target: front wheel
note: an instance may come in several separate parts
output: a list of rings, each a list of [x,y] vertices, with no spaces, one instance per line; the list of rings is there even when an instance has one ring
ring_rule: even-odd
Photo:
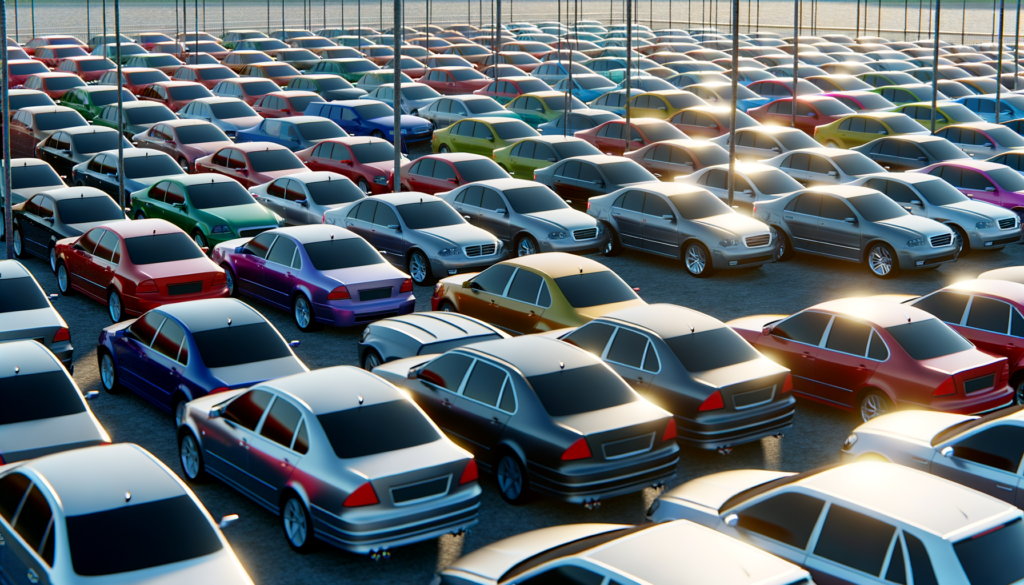
[[[117,323],[124,319],[124,309],[122,299],[116,289],[109,292],[108,297],[108,312],[112,322]]]
[[[429,261],[423,253],[417,250],[410,254],[408,262],[407,271],[416,285],[427,286],[433,283],[432,273]]]
[[[510,453],[506,453],[499,461],[496,470],[496,477],[499,488],[499,492],[503,500],[512,505],[520,505],[526,502],[529,496],[528,475],[519,458]]]
[[[364,370],[371,371],[376,367],[382,364],[383,361],[378,351],[372,348],[367,350],[367,351],[363,358],[362,366]]]
[[[863,421],[866,422],[872,419],[889,413],[894,411],[894,406],[890,399],[883,393],[877,390],[873,390],[864,394],[859,401],[858,411]]]
[[[187,173],[191,172],[190,164],[189,164],[188,160],[183,157],[178,159],[178,163],[180,167],[183,171]]]
[[[232,268],[231,268],[225,264],[222,267],[225,273],[226,285],[228,292],[228,296],[232,297],[236,296],[237,292],[236,283],[236,278]]]
[[[693,276],[700,278],[705,278],[711,275],[714,271],[711,261],[711,257],[706,247],[701,242],[691,242],[684,248],[684,264],[688,272]]]
[[[299,329],[304,332],[308,332],[317,328],[315,317],[310,301],[303,293],[299,293],[295,298],[293,305],[293,316],[296,324]]]
[[[283,507],[281,516],[283,529],[289,545],[294,551],[303,554],[310,552],[313,547],[313,538],[311,518],[304,504],[296,495],[292,494],[288,498]]]
[[[535,239],[529,235],[524,235],[519,240],[515,248],[516,257],[522,257],[532,255],[538,253],[538,245]]]
[[[16,224],[13,225],[13,245],[14,257],[18,259],[24,259],[25,255],[22,235],[20,227]]]
[[[106,349],[100,350],[99,363],[99,367],[101,379],[101,383],[105,391],[110,394],[118,394],[122,392],[122,388],[120,384],[117,369],[111,354]]]
[[[202,232],[197,229],[193,234],[193,239],[197,246],[201,248],[201,249],[206,248],[208,251],[208,245]]]
[[[1016,405],[1024,405],[1024,376],[1020,376],[1016,381],[1014,385],[1015,394],[1014,399]]]
[[[770,230],[772,238],[776,243],[774,253],[774,257],[775,261],[782,262],[790,260],[794,256],[795,252],[787,235],[781,230],[771,225]]]
[[[382,131],[376,130],[372,132],[371,136],[377,138],[381,139],[385,139],[385,136]]]
[[[56,272],[57,260],[55,245],[51,242],[48,253],[48,260],[51,271]]]
[[[442,154],[446,154],[451,152],[451,150],[447,145],[443,144],[439,146],[438,152]]]
[[[891,278],[896,276],[900,273],[900,269],[898,265],[898,258],[892,247],[884,243],[875,243],[869,250],[867,256],[868,267],[871,273],[880,278]]]
[[[971,251],[969,238],[966,235],[959,227],[950,226],[953,232],[953,242],[956,248],[955,254],[958,258],[969,255]]]
[[[618,236],[614,229],[609,225],[605,224],[605,228],[608,233],[608,240],[605,245],[603,252],[604,256],[608,257],[612,257],[620,255],[623,249]]]
[[[66,266],[63,262],[58,262],[56,273],[58,288],[62,296],[71,296],[76,293],[70,285],[70,277],[69,272]]]
[[[203,480],[206,475],[205,466],[201,449],[193,434],[189,431],[185,431],[181,435],[179,442],[179,456],[182,469],[186,479],[191,483],[197,483]]]
[[[365,195],[370,195],[371,189],[369,183],[364,179],[360,178],[357,182],[358,187]]]

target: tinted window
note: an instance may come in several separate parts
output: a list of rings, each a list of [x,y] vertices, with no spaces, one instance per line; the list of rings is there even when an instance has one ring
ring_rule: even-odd
[[[125,177],[129,179],[139,179],[157,176],[174,175],[181,175],[185,174],[179,166],[171,157],[162,154],[158,156],[137,156],[123,159],[124,167]]]
[[[846,218],[853,216],[852,211],[847,204],[837,197],[827,196],[822,196],[821,207],[819,213],[821,218],[842,221]]]
[[[638,369],[641,367],[649,338],[623,328],[619,328],[616,334],[611,346],[608,351],[607,360]]]
[[[622,185],[657,180],[651,173],[633,161],[624,161],[605,164],[601,164],[601,168],[611,184],[616,185]]]
[[[954,447],[954,456],[968,460],[989,467],[1016,474],[1024,452],[1024,427],[1005,424],[991,427],[971,436],[957,443]]]
[[[872,330],[869,325],[846,318],[837,316],[833,322],[825,345],[827,349],[859,356],[864,356],[867,350],[868,343]]]
[[[378,264],[385,262],[379,253],[362,238],[345,238],[313,243],[302,244],[310,260],[318,271],[333,270]]]
[[[290,151],[286,149],[274,149],[264,151],[248,152],[248,158],[253,170],[262,173],[305,168],[301,161]]]
[[[670,338],[665,341],[687,371],[698,372],[710,370],[755,360],[762,356],[731,328],[723,327],[717,329]]]
[[[504,191],[510,205],[514,211],[521,214],[534,213],[569,207],[558,195],[545,186],[538,185],[536,186],[515,189]]]
[[[923,310],[933,315],[944,322],[958,324],[960,323],[970,297],[967,295],[948,292],[938,292],[921,299],[913,304],[915,307]]]
[[[615,328],[606,324],[598,323],[590,323],[578,329],[562,339],[564,341],[585,350],[598,357],[602,355],[609,339]]]
[[[152,344],[152,348],[159,353],[173,360],[177,360],[184,336],[184,331],[179,325],[170,319],[166,319],[160,328]],[[180,360],[184,363],[185,360]]]
[[[446,354],[429,363],[419,375],[420,380],[456,393],[473,359],[461,354]]]
[[[494,129],[500,139],[507,141],[534,136],[538,136],[538,132],[522,121],[509,122],[493,124]]]
[[[599,574],[577,566],[571,566],[567,565],[558,567],[548,570],[522,581],[522,585],[600,585],[605,582],[603,575]],[[609,585],[614,585],[616,581],[611,581]]]
[[[205,143],[218,142],[227,142],[229,140],[222,130],[212,124],[198,124],[200,125],[178,127],[176,133],[179,142],[183,144]]]
[[[188,196],[192,206],[198,209],[206,209],[256,204],[255,199],[240,184],[233,182],[212,182],[188,186]]]
[[[81,126],[87,125],[84,120],[78,112],[72,111],[68,112],[58,112],[36,115],[35,118],[36,129],[44,131]]]
[[[325,181],[310,183],[305,183],[306,188],[312,198],[314,203],[318,205],[334,205],[351,202],[361,199],[365,196],[359,188],[349,181],[342,181]]]
[[[498,264],[486,270],[473,279],[473,288],[493,294],[500,295],[503,293],[508,281],[515,269],[513,266],[505,264]]]
[[[560,159],[587,155],[600,154],[599,150],[588,142],[581,140],[572,140],[551,145],[558,155]]]
[[[92,131],[94,132],[74,135],[71,138],[78,153],[83,154],[90,154],[107,150],[116,149],[119,134],[115,131],[111,132]],[[132,146],[122,137],[123,146],[127,149]]]
[[[124,219],[124,215],[120,207],[109,196],[59,200],[57,203],[57,210],[62,222],[67,224],[86,223]]]
[[[537,299],[540,287],[543,282],[543,278],[537,274],[527,270],[519,269],[516,273],[508,292],[507,297],[530,304],[537,304]]]
[[[203,258],[204,255],[202,251],[191,239],[188,235],[182,232],[145,236],[125,239],[125,245],[130,259],[134,265],[143,265]]]
[[[296,244],[291,239],[284,237],[278,237],[267,257],[267,261],[272,262],[286,266],[290,266],[296,249]]]
[[[11,182],[12,189],[25,189],[49,186],[63,186],[63,182],[54,170],[47,164],[40,164],[36,165],[21,165],[23,166],[12,165],[11,170],[12,177]]]
[[[208,368],[227,367],[288,357],[292,356],[289,348],[270,324],[262,322],[245,325],[239,325],[193,333],[193,337],[203,361]]]
[[[709,217],[731,213],[733,211],[722,200],[708,192],[697,192],[689,194],[669,196],[669,200],[685,220],[697,220]]]
[[[612,271],[602,271],[568,276],[555,279],[555,283],[572,307],[577,308],[583,308],[614,303],[635,300],[639,298],[633,290]]]
[[[847,201],[852,204],[857,211],[869,222],[877,222],[904,216],[909,214],[902,207],[884,194],[880,193],[873,193],[850,198]]]
[[[39,551],[47,532],[51,531],[52,511],[44,495],[37,485],[33,485],[21,506],[13,527],[32,550]],[[51,556],[48,562],[52,562],[52,549]]]
[[[285,447],[290,447],[294,432],[301,419],[301,414],[297,408],[281,397],[277,397],[261,428],[260,434],[265,437]]]
[[[337,457],[344,459],[349,459],[414,447],[436,441],[441,437],[424,414],[411,401],[400,399],[321,415],[317,417]]]
[[[527,378],[547,413],[554,417],[569,416],[613,407],[633,402],[640,399],[619,376],[603,365],[596,364],[589,366],[560,371]],[[585,392],[578,391],[585,388]]]
[[[0,425],[5,425],[34,420],[77,414],[87,412],[76,388],[63,370],[30,374],[21,374],[5,378],[0,387],[0,404],[4,405],[0,412]]]
[[[795,493],[784,493],[760,502],[740,512],[738,526],[774,540],[802,549],[806,547],[824,504],[821,500],[806,495]]]
[[[1024,578],[1024,563],[1020,562],[1019,551],[1024,549],[1024,523],[1019,519],[1011,522],[996,530],[965,539],[953,545],[954,550],[966,574],[971,585],[1008,585]],[[916,565],[914,569],[915,583],[917,581]],[[908,538],[908,550],[910,543]]]
[[[17,278],[0,279],[0,314],[4,313],[42,309],[49,307],[48,300],[31,277],[21,277]]]
[[[1004,334],[1008,332],[1011,307],[1007,303],[979,296],[975,296],[972,302],[967,322],[968,327]]]
[[[948,205],[967,201],[967,197],[947,182],[943,180],[930,180],[928,181],[918,182],[915,186],[925,200],[934,205]]]
[[[881,571],[895,528],[883,522],[834,504],[830,508],[817,542],[814,552],[817,555],[871,575],[878,575]]]
[[[477,361],[466,383],[463,395],[469,398],[491,406],[497,406],[502,387],[506,377],[506,372],[482,361]]]
[[[251,117],[257,115],[253,109],[247,104],[238,100],[237,102],[230,102],[210,104],[209,105],[215,118],[223,120],[234,118],[247,117]]]
[[[465,223],[461,215],[445,202],[436,200],[398,205],[397,209],[407,227],[411,229],[427,229]]]
[[[232,401],[224,411],[223,418],[250,430],[255,430],[257,425],[272,397],[267,391],[253,390],[243,394]]]
[[[914,536],[906,532],[903,532],[910,560],[910,565],[914,580],[915,585],[939,585],[930,560],[927,552],[922,542]]]
[[[0,516],[9,522],[11,521],[32,481],[26,476],[19,473],[10,473],[0,479]]]
[[[773,327],[771,334],[778,337],[812,345],[818,345],[831,316],[825,313],[811,312],[803,312],[782,321]]]
[[[913,322],[887,328],[886,330],[905,351],[915,360],[925,360],[971,349],[973,345],[946,325],[937,319],[926,320]]]

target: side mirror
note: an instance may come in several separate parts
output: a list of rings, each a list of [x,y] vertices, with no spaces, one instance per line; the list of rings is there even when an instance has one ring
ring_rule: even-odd
[[[471,221],[472,217],[468,215],[464,215],[462,216],[465,220],[470,221]]]
[[[989,186],[990,187],[986,187],[985,190],[987,192],[993,192],[996,190],[995,187]]]
[[[247,251],[245,247],[243,246],[238,246],[233,249],[233,253],[238,254],[245,254]]]
[[[418,379],[422,366],[418,366],[409,370],[407,374],[407,379]]]
[[[770,150],[773,152],[777,153],[781,153],[781,151],[779,147],[772,147]]]
[[[911,205],[921,206],[922,204],[921,200],[920,200],[915,199],[910,201]]]
[[[852,217],[848,217],[844,219],[845,222],[851,224],[856,224],[857,222],[856,218]]]
[[[773,328],[771,325],[767,325],[763,327],[761,331],[763,336],[764,335],[771,335]]]
[[[462,283],[461,287],[464,289],[471,289],[472,287],[472,280],[467,280]]]
[[[401,227],[397,224],[391,224],[387,225],[387,228],[393,230],[399,230],[400,228]]]
[[[753,194],[753,191],[750,189],[746,189],[742,191],[742,194],[751,195]]]
[[[671,221],[672,221],[676,218],[671,214],[666,214],[660,217],[664,220]]]
[[[838,177],[838,172],[836,171],[829,171],[828,174],[828,176],[833,177]]]
[[[208,414],[208,418],[218,418],[222,417],[226,409],[227,405],[226,404],[222,404],[211,408]]]
[[[883,130],[880,130],[876,132],[876,134],[880,135],[884,135],[887,133]]]
[[[209,252],[209,247],[205,246],[203,247],[201,247],[201,249],[204,254],[208,254]]]
[[[500,209],[496,209],[495,212],[501,215],[505,215],[508,214],[508,210],[505,208],[498,208]]]
[[[940,453],[943,457],[950,458],[954,456],[954,448],[951,446],[947,446],[940,450]]]
[[[728,514],[724,519],[725,524],[731,527],[734,527],[738,525],[738,514]]]
[[[994,146],[992,143],[988,142],[983,145],[983,146],[987,148],[993,148]]]
[[[695,164],[691,161],[687,161],[683,163],[685,167],[686,166],[689,167],[693,167],[694,165]]]
[[[297,200],[296,203],[302,206],[307,207],[308,207],[308,199],[300,199],[302,200]]]
[[[229,526],[240,519],[238,514],[230,514],[222,517],[218,525],[221,530],[225,529]]]
[[[179,204],[174,204],[174,207],[182,211],[183,212],[187,211],[187,205],[183,203],[177,203]]]
[[[126,335],[126,329],[120,329],[113,332],[113,337],[115,340],[118,339],[123,339]]]
[[[299,347],[301,345],[301,341],[297,340],[293,340],[288,342],[288,346],[291,348]]]
[[[456,178],[450,178],[446,180],[448,181],[447,182],[458,185],[458,179]]]
[[[819,117],[817,113],[815,112],[811,112],[809,115],[809,117],[813,119],[817,119]]]

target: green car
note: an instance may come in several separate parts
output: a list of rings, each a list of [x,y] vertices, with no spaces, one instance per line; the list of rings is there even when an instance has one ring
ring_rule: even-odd
[[[366,74],[380,69],[377,65],[367,59],[355,58],[349,59],[323,59],[308,71],[309,74],[316,74],[325,73],[338,75],[350,82],[356,83]]]
[[[432,140],[432,149],[434,153],[464,152],[478,154],[484,156],[491,156],[494,150],[506,147],[523,138],[539,136],[538,132],[521,120],[504,118],[480,117],[478,118],[468,118],[455,123],[448,127],[434,132]]]
[[[566,108],[566,93],[552,90],[525,94],[514,99],[505,106],[506,110],[516,114],[524,121],[532,127],[536,128],[541,124],[554,120],[563,114]],[[587,109],[587,105],[577,98],[572,97],[572,109],[577,111]]]
[[[962,104],[948,101],[939,101],[936,105],[936,122],[935,127],[936,131],[950,124],[960,124],[986,121]],[[899,106],[892,111],[905,114],[926,128],[931,128],[932,108],[931,102],[925,103],[910,103]]]
[[[117,99],[118,88],[112,85],[93,85],[74,88],[63,95],[58,103],[62,105],[78,111],[87,121],[91,121],[100,115],[104,107],[116,103]],[[139,101],[128,89],[121,88],[122,102],[126,103]]]
[[[284,226],[284,219],[257,202],[251,194],[235,180],[221,175],[203,174],[174,176],[132,194],[132,207],[134,219],[154,218],[163,219],[172,223],[191,235],[199,247],[212,247],[222,242],[242,237],[252,237],[263,231]]]
[[[534,180],[534,171],[570,157],[602,154],[596,147],[583,139],[569,136],[548,135],[521,139],[506,147],[494,150],[492,159],[515,178],[526,180]]]
[[[851,148],[865,144],[883,136],[889,136],[905,134],[915,134],[926,135],[930,134],[926,128],[905,114],[896,112],[863,112],[844,117],[827,124],[815,127],[814,139],[827,147],[842,148]]]
[[[134,135],[145,131],[157,123],[178,119],[176,115],[163,104],[152,101],[137,101],[133,102],[123,103],[123,130],[125,137],[131,139]],[[118,109],[116,104],[104,106],[99,114],[93,119],[93,125],[104,126],[117,129],[118,125]]]
[[[908,84],[910,85],[888,86],[882,86],[868,91],[879,94],[898,106],[911,103],[932,101],[932,86],[929,84]],[[948,100],[948,97],[938,91],[936,95],[938,100]]]

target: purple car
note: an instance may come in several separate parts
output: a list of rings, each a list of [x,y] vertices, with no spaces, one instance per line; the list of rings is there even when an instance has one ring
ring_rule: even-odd
[[[413,313],[415,302],[412,281],[407,274],[393,267],[364,239],[346,229],[331,225],[306,225],[269,230],[249,239],[236,239],[219,244],[213,251],[212,259],[225,269],[230,294],[244,293],[291,311],[299,330],[309,331],[323,323],[347,327],[397,315]]]
[[[911,172],[929,174],[941,178],[974,200],[990,203],[1016,212],[1024,217],[1024,176],[1006,165],[983,161],[958,159],[937,163]]]

